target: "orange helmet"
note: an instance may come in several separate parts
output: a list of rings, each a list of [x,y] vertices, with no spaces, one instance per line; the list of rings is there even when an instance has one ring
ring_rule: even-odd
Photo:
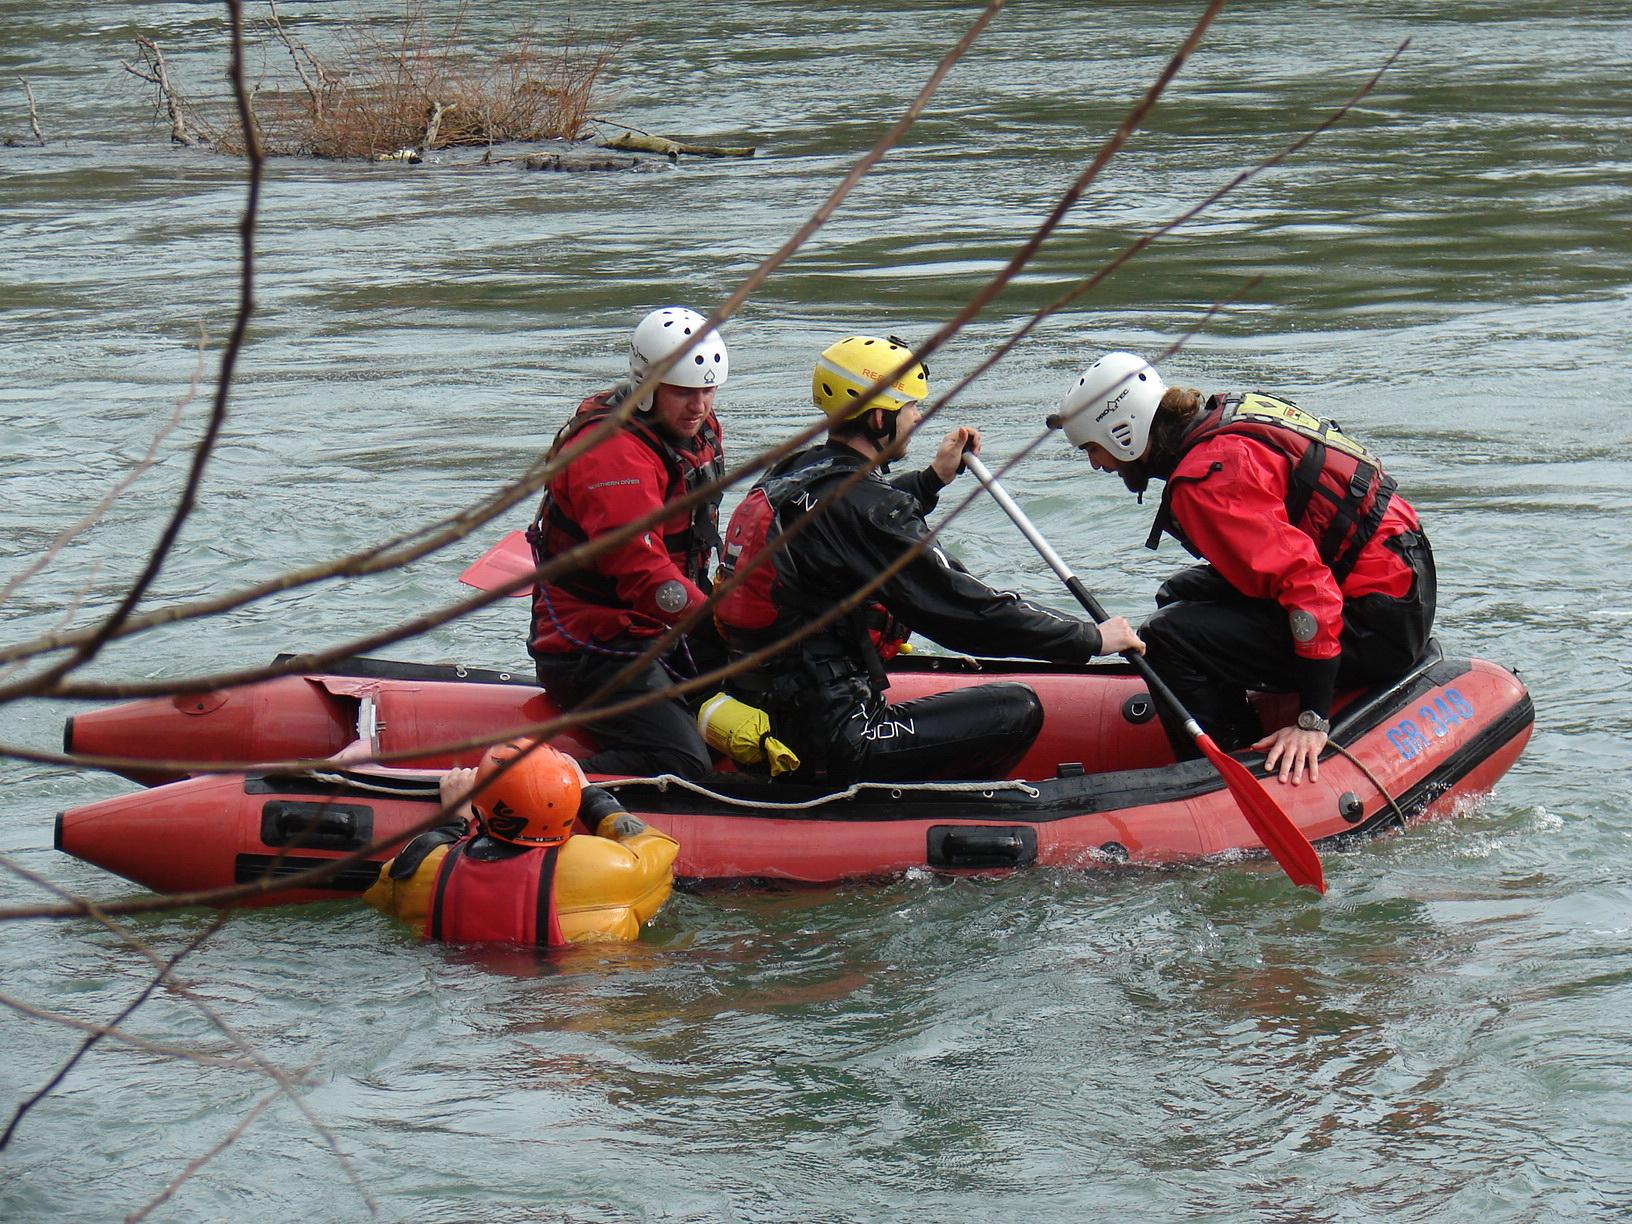
[[[484,832],[497,839],[523,846],[553,846],[564,842],[570,835],[578,810],[585,779],[576,761],[548,745],[524,738],[493,745],[486,753],[478,769],[472,807]],[[489,785],[483,785],[508,761],[516,761]]]

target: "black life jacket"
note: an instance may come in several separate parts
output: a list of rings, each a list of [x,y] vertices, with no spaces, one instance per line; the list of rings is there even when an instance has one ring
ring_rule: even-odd
[[[710,414],[689,450],[681,450],[639,415],[632,416],[620,427],[638,439],[661,460],[668,477],[662,500],[671,501],[719,478],[725,471],[724,453],[715,418]],[[693,506],[685,526],[663,531],[663,546],[691,582],[701,585],[706,578],[709,555],[719,546],[719,492]],[[588,533],[570,517],[546,487],[536,518],[526,533],[537,565],[589,540]],[[615,579],[589,565],[551,579],[551,584],[580,599],[605,606],[619,606]],[[621,402],[621,391],[613,391],[586,399],[558,435],[551,451],[557,451],[579,434],[613,415]]]
[[[783,459],[755,485],[730,519],[720,551],[719,580],[723,583],[771,547],[776,538],[811,512],[820,501],[819,483],[856,471],[867,461],[848,451],[828,454],[811,462],[808,450]],[[783,636],[826,611],[844,591],[820,599],[799,581],[798,568],[788,548],[774,548],[770,558],[753,567],[742,583],[725,594],[716,605],[716,619],[734,653],[752,651]],[[893,656],[905,635],[881,605],[862,605],[835,622],[826,632],[809,636],[792,649],[811,667],[819,660],[837,665],[835,675],[859,666],[877,696],[889,685],[882,663],[881,645]],[[780,696],[791,697],[799,680],[787,675]],[[752,678],[745,678],[743,688],[753,689]]]
[[[1398,484],[1384,473],[1377,458],[1362,445],[1343,434],[1335,421],[1314,417],[1290,401],[1260,392],[1214,395],[1181,440],[1174,464],[1193,447],[1220,434],[1249,437],[1288,457],[1293,465],[1284,505],[1289,522],[1310,535],[1339,585],[1347,578],[1365,547],[1376,534]],[[1220,468],[1216,464],[1201,476],[1168,479],[1146,546],[1155,550],[1165,530],[1195,555],[1200,555],[1173,519],[1170,502],[1176,482],[1202,480]]]

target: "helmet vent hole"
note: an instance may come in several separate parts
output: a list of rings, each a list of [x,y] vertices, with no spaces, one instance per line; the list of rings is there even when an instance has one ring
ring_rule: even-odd
[[[700,365],[704,364],[705,358],[701,355],[697,355],[694,359],[695,364]]]
[[[830,396],[833,394],[833,390],[830,385],[823,383],[822,387],[824,394]]]
[[[692,334],[692,328],[687,327],[683,329],[685,334],[688,336]]]
[[[1147,377],[1145,373],[1142,372],[1138,374],[1139,381],[1146,381]]]

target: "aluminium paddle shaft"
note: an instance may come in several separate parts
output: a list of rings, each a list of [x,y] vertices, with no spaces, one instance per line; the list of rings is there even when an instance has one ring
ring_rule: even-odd
[[[1097,623],[1108,619],[1104,610],[975,453],[967,450],[963,456],[963,463],[1005,512],[1074,596]],[[1169,708],[1183,712],[1183,708],[1175,696],[1140,653],[1130,650],[1122,653],[1151,687],[1156,697],[1166,702]],[[1202,734],[1202,729],[1188,713],[1184,713],[1184,730],[1193,737]]]
[[[1149,685],[1152,695],[1181,719],[1185,730],[1216,770],[1254,832],[1294,884],[1325,893],[1323,866],[1310,840],[1243,765],[1218,747],[1139,652],[1130,650],[1121,653]],[[1104,611],[974,452],[965,449],[963,463],[1003,509],[1097,623],[1107,619]]]

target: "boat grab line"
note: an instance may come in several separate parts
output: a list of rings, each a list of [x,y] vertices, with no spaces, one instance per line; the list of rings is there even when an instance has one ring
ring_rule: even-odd
[[[1001,791],[1017,791],[1034,800],[1042,794],[1040,790],[1020,780],[957,782],[919,782],[915,783],[857,782],[842,791],[826,794],[804,801],[781,802],[729,796],[673,774],[665,774],[651,777],[604,779],[593,784],[612,791],[625,786],[651,786],[662,792],[677,788],[726,805],[775,811],[810,809],[857,797],[867,791],[880,791],[897,800],[908,793],[977,793],[989,798]],[[352,789],[401,797],[411,797],[415,789],[405,779],[392,785],[371,783],[358,773],[335,773],[312,770],[306,774],[316,780]],[[434,795],[437,786],[429,781],[424,789]]]
[[[1018,791],[1033,799],[1040,797],[1040,790],[1020,780],[962,782],[924,782],[916,783],[858,782],[841,791],[802,801],[784,802],[740,798],[723,794],[672,773],[645,778],[612,779],[597,781],[595,785],[611,790],[626,786],[653,786],[662,793],[673,787],[684,790],[726,805],[776,811],[809,809],[857,797],[866,791],[880,791],[897,800],[907,793],[977,793],[989,798],[999,791]]]

